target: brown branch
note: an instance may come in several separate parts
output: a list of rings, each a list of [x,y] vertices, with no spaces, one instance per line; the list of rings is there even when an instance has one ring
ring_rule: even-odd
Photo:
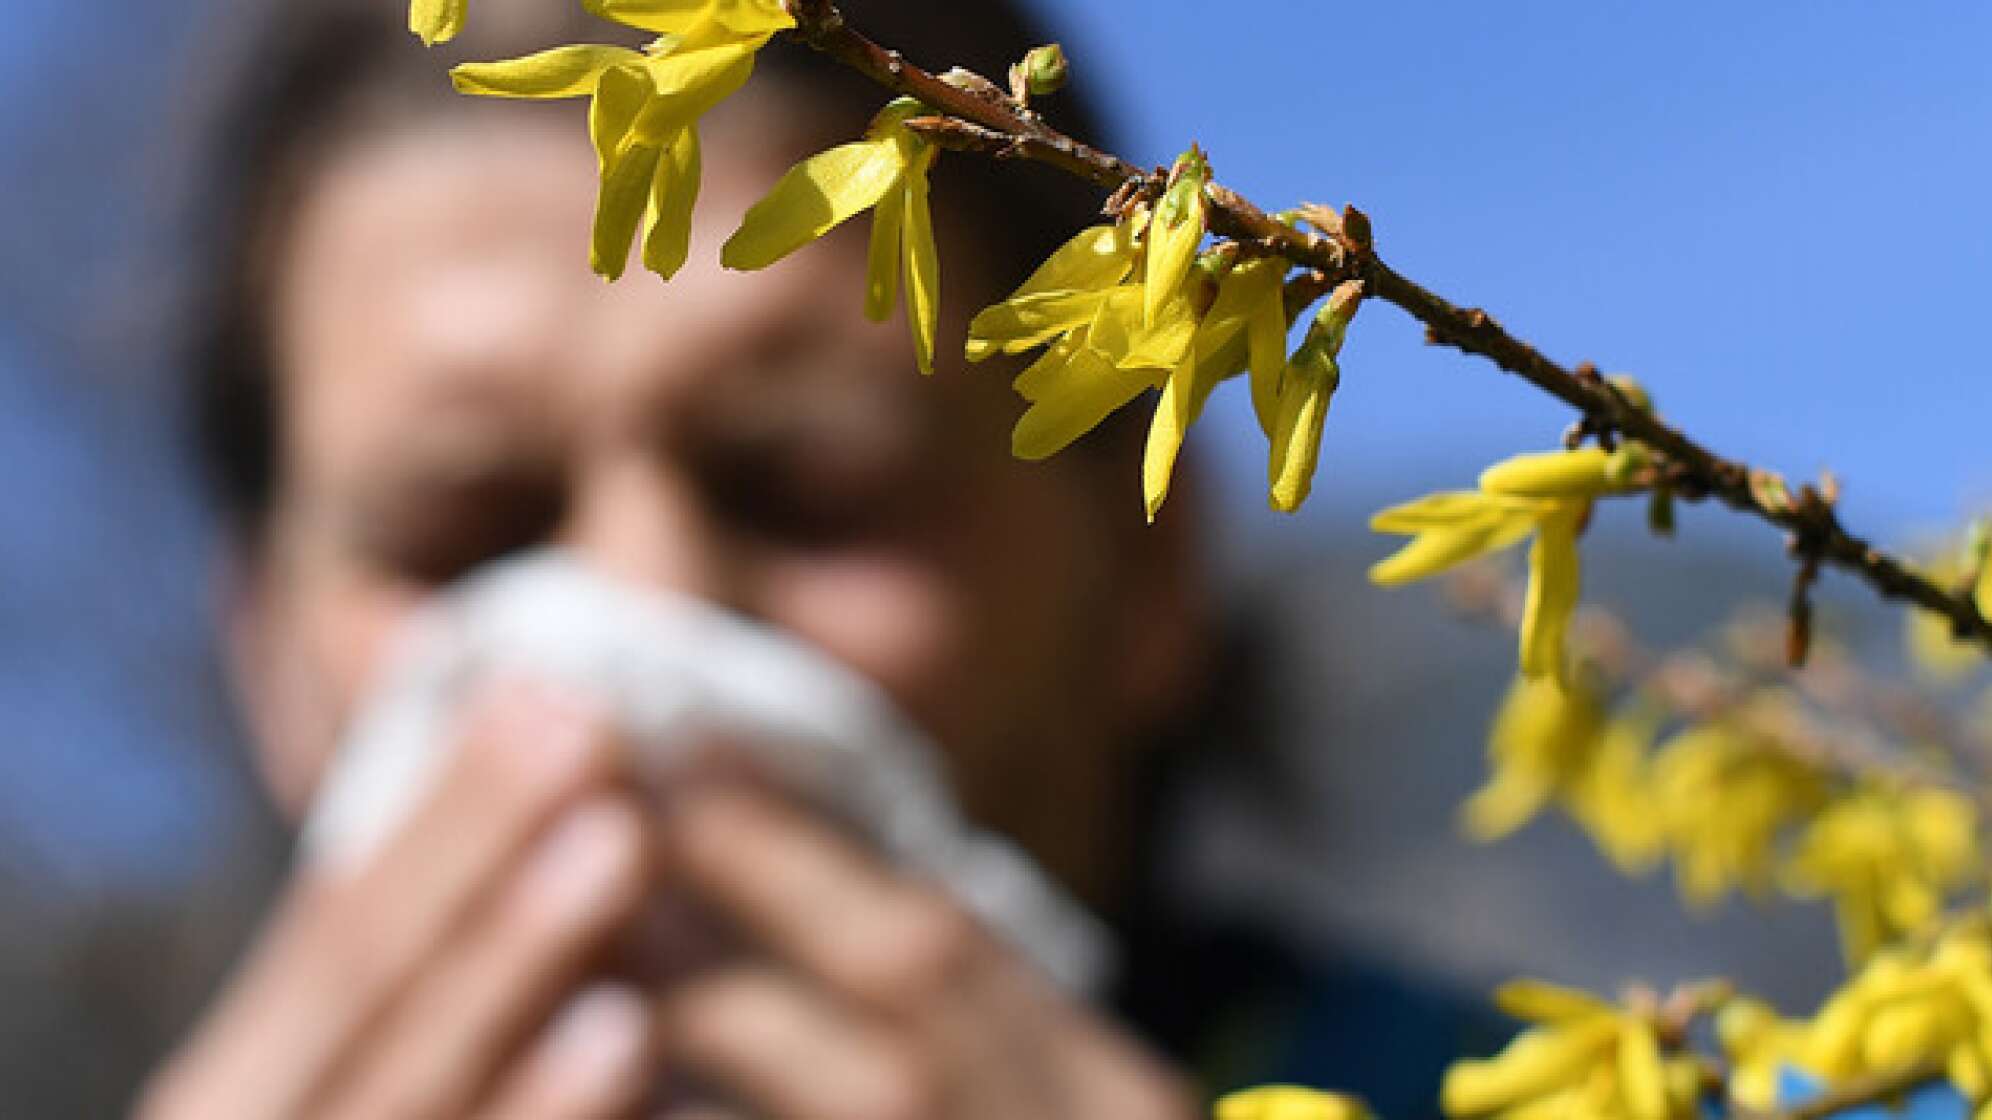
[[[1595,373],[1563,367],[1505,329],[1482,309],[1459,307],[1394,271],[1373,252],[1366,218],[1324,236],[1280,222],[1237,193],[1215,183],[1208,188],[1211,230],[1217,235],[1259,244],[1333,281],[1363,279],[1368,296],[1394,304],[1426,326],[1429,341],[1483,357],[1578,410],[1593,430],[1638,439],[1661,457],[1669,485],[1684,498],[1711,497],[1787,531],[1821,561],[1859,576],[1884,598],[1905,600],[1948,619],[1955,635],[1992,648],[1992,621],[1980,615],[1970,596],[1938,584],[1843,527],[1830,502],[1784,503],[1751,487],[1752,468],[1717,453],[1635,405]],[[953,85],[850,28],[833,0],[785,0],[804,42],[897,93],[916,98],[942,115],[963,122],[959,127],[923,121],[928,133],[949,146],[1045,163],[1108,189],[1152,183],[1160,175],[1059,132],[986,81]]]

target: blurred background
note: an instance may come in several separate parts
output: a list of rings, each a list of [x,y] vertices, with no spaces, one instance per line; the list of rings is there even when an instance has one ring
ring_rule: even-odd
[[[1040,0],[1085,82],[1103,91],[1127,157],[1153,164],[1200,140],[1223,180],[1265,204],[1355,201],[1374,218],[1380,250],[1398,269],[1456,301],[1481,304],[1554,357],[1640,374],[1670,416],[1718,448],[1799,476],[1829,465],[1845,480],[1847,520],[1889,542],[1909,542],[1992,501],[1992,391],[1976,339],[1992,269],[1992,74],[1982,62],[1992,11],[1978,4],[1722,6],[1345,4],[1284,0],[1213,6],[1198,0]],[[267,811],[251,791],[207,627],[216,557],[182,446],[162,338],[176,281],[169,224],[182,121],[172,108],[224,16],[221,5],[170,0],[16,0],[0,41],[0,507],[8,511],[0,573],[0,1107],[42,1082],[93,1085],[105,1109],[202,996],[273,880]],[[1506,682],[1511,640],[1451,618],[1431,590],[1370,590],[1361,570],[1391,546],[1363,528],[1372,509],[1469,480],[1486,460],[1556,441],[1565,411],[1487,365],[1423,346],[1418,326],[1381,305],[1367,310],[1352,337],[1312,503],[1293,519],[1263,509],[1264,450],[1238,385],[1221,392],[1191,442],[1211,472],[1219,557],[1240,604],[1276,602],[1274,683],[1303,733],[1289,813],[1242,820],[1201,860],[1212,879],[1304,910],[1325,936],[1478,983],[1519,971],[1609,987],[1625,977],[1731,972],[1793,1007],[1806,1004],[1838,968],[1824,908],[1732,908],[1702,919],[1680,913],[1665,880],[1624,884],[1558,820],[1485,851],[1456,839],[1452,809],[1479,778],[1482,726]],[[1587,596],[1628,614],[1656,645],[1692,640],[1745,597],[1781,595],[1785,572],[1771,531],[1710,510],[1687,509],[1677,543],[1649,544],[1629,508],[1597,525]],[[1895,630],[1859,587],[1829,576],[1819,599],[1834,627],[1882,644]],[[103,1023],[152,1017],[109,1047]]]

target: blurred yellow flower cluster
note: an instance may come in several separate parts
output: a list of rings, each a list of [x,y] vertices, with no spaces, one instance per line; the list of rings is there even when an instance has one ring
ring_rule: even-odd
[[[1566,686],[1547,678],[1517,678],[1491,725],[1488,746],[1490,778],[1465,804],[1462,816],[1466,832],[1483,842],[1507,835],[1553,804],[1568,814],[1624,873],[1640,874],[1670,856],[1682,898],[1694,906],[1711,905],[1736,888],[1761,897],[1777,887],[1796,897],[1830,897],[1834,903],[1849,961],[1857,961],[1936,918],[1948,900],[1985,880],[1979,843],[1980,811],[1973,799],[1921,773],[1922,782],[1831,766],[1804,743],[1780,737],[1791,724],[1795,697],[1783,689],[1763,688],[1712,719],[1687,721],[1664,740],[1658,733],[1668,720],[1652,700],[1637,694],[1611,713],[1594,674],[1580,670]]]
[[[1496,1003],[1506,1012],[1531,1024],[1492,1059],[1456,1061],[1445,1073],[1440,1104],[1448,1117],[1516,1120],[1567,1117],[1589,1120],[1686,1120],[1697,1115],[1706,1073],[1704,1061],[1678,1044],[1663,1046],[1655,1007],[1620,1007],[1579,991],[1535,981],[1515,981],[1496,991]]]
[[[1944,1077],[1972,1104],[1981,1120],[1992,1115],[1992,937],[1982,912],[1918,944],[1907,944],[1880,951],[1809,1020],[1785,1020],[1756,1000],[1736,1000],[1716,1019],[1720,1041],[1733,1070],[1730,1092],[1747,1106],[1766,1109],[1776,1102],[1778,1071],[1787,1066],[1831,1083],[1920,1069]]]
[[[1955,790],[1942,788],[1906,788],[1875,782],[1831,803],[1807,825],[1788,864],[1786,882],[1795,893],[1829,894],[1834,900],[1848,958],[1861,961],[1883,945],[1938,918],[1948,895],[1982,877],[1977,808],[1972,799]]]

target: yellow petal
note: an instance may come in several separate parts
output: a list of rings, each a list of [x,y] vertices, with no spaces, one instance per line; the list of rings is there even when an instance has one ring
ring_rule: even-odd
[[[408,21],[410,31],[429,46],[450,40],[460,33],[467,16],[467,0],[410,0]]]
[[[1130,371],[1117,366],[1089,345],[1072,346],[1068,362],[1053,376],[1050,370],[1038,374],[1044,384],[1032,405],[1020,419],[1013,433],[1013,453],[1020,458],[1033,460],[1048,457],[1098,425],[1101,421],[1155,383],[1152,370]]]
[[[1060,338],[1012,381],[1013,389],[1028,402],[1035,402],[1056,391],[1061,380],[1069,374],[1068,368],[1085,342],[1085,331],[1081,329]]]
[[[967,356],[970,361],[980,361],[997,353],[1015,354],[1045,344],[1057,336],[1085,327],[1113,293],[1109,290],[1050,291],[1017,297],[991,306],[976,315],[970,324]]]
[[[1159,372],[1170,370],[1188,353],[1195,338],[1198,324],[1187,299],[1180,296],[1166,304],[1152,323],[1142,319],[1143,291],[1131,284],[1112,289],[1108,299],[1097,307],[1089,325],[1090,344],[1124,368],[1146,368]]]
[[[1174,214],[1165,219],[1159,212],[1149,227],[1148,254],[1141,319],[1147,326],[1156,324],[1166,304],[1180,294],[1206,229],[1201,189],[1182,192],[1182,203]]]
[[[1455,528],[1481,519],[1502,507],[1503,500],[1478,491],[1448,491],[1435,493],[1379,512],[1372,516],[1369,524],[1372,530],[1380,533],[1415,534],[1434,529]]]
[[[654,147],[626,143],[623,149],[614,155],[602,174],[591,241],[591,269],[611,281],[619,279],[626,267],[632,242],[649,206],[649,198],[661,153]]]
[[[1070,239],[1043,262],[1009,298],[1013,299],[1046,293],[1081,291],[1110,288],[1120,283],[1132,268],[1134,252],[1126,225],[1115,224],[1089,227]]]
[[[1614,1012],[1612,1005],[1585,991],[1534,979],[1521,979],[1502,984],[1494,993],[1495,1004],[1504,1013],[1513,1017],[1539,1023],[1553,1023]]]
[[[654,173],[648,219],[650,226],[645,238],[643,261],[647,269],[668,280],[682,267],[688,256],[693,211],[699,193],[701,176],[701,149],[696,127],[687,127],[663,152]]]
[[[906,225],[905,234],[907,311],[919,368],[923,374],[933,374],[939,310],[939,277],[938,252],[931,217],[927,171],[935,155],[930,148],[920,156],[906,179]]]
[[[591,140],[598,156],[598,170],[605,171],[623,145],[639,112],[650,96],[651,86],[641,67],[624,65],[611,68],[602,74],[590,105],[589,124]]]
[[[905,233],[908,192],[903,190],[886,190],[874,208],[867,256],[867,285],[864,309],[865,316],[874,321],[882,321],[890,316],[898,297],[899,279],[905,253],[902,246]]]
[[[1607,475],[1611,454],[1598,447],[1586,447],[1572,451],[1558,451],[1518,455],[1483,470],[1479,480],[1480,488],[1488,492],[1520,497],[1542,498],[1589,497],[1612,491],[1615,487]]]
[[[1571,503],[1545,516],[1530,552],[1530,575],[1520,635],[1520,669],[1525,677],[1560,676],[1563,670],[1565,636],[1580,596],[1580,565],[1576,541],[1578,525],[1583,513],[1583,503]]]
[[[642,64],[655,90],[633,127],[647,142],[660,143],[696,122],[704,113],[739,89],[751,75],[760,40],[729,41],[701,49],[675,48],[661,55],[646,56]]]
[[[1549,802],[1556,789],[1544,773],[1507,767],[1497,770],[1484,785],[1475,791],[1462,806],[1460,818],[1462,828],[1469,838],[1479,843],[1489,843],[1506,837],[1531,821]]]
[[[1656,1037],[1651,1027],[1643,1022],[1633,1021],[1625,1024],[1621,1030],[1617,1057],[1621,1091],[1628,1111],[1635,1120],[1666,1120],[1668,1109],[1666,1078]]]
[[[1272,508],[1285,512],[1295,512],[1310,493],[1328,410],[1341,377],[1336,360],[1324,353],[1310,359],[1288,362],[1274,419],[1269,466],[1269,497]]]
[[[1148,521],[1153,522],[1167,495],[1176,461],[1188,430],[1200,413],[1209,389],[1199,390],[1195,357],[1189,357],[1179,364],[1165,382],[1153,416],[1145,447],[1143,472],[1145,509]]]
[[[592,14],[639,29],[661,34],[684,34],[697,28],[700,23],[709,20],[737,36],[750,37],[795,27],[794,22],[778,0],[584,0],[584,5]]]
[[[1456,1061],[1445,1073],[1441,1094],[1442,1109],[1451,1117],[1470,1116],[1496,1111],[1553,1091],[1584,1075],[1604,1048],[1614,1043],[1618,1025],[1610,1018],[1602,1017],[1561,1028],[1535,1028],[1521,1033],[1496,1059]]]
[[[561,47],[505,61],[463,63],[450,70],[452,83],[458,92],[473,95],[533,99],[548,99],[580,96],[593,92],[604,73],[613,68],[643,61],[644,56],[633,50],[614,46],[577,45]]]
[[[850,142],[811,157],[791,168],[768,194],[748,211],[741,225],[722,248],[722,264],[729,269],[756,270],[772,264],[880,200],[899,183],[907,167],[905,146],[891,139]]]
[[[1369,1120],[1370,1112],[1366,1105],[1357,1098],[1289,1085],[1269,1085],[1232,1093],[1219,1099],[1214,1108],[1214,1120]]]
[[[1393,586],[1424,579],[1481,555],[1509,547],[1523,539],[1534,529],[1535,517],[1524,513],[1505,512],[1501,515],[1480,520],[1458,528],[1433,530],[1421,534],[1398,551],[1372,567],[1368,575],[1372,582],[1384,586]]]
[[[1285,367],[1287,326],[1282,282],[1286,264],[1269,258],[1245,262],[1232,271],[1227,281],[1237,292],[1237,299],[1246,306],[1245,313],[1253,405],[1263,431],[1270,436],[1275,416],[1278,386]],[[1225,293],[1221,288],[1219,303],[1223,302]]]

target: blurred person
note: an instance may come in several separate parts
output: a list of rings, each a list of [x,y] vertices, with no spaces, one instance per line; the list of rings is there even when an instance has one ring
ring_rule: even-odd
[[[1142,418],[1121,418],[1049,464],[1012,461],[1007,432],[1019,409],[1005,377],[943,359],[936,377],[918,377],[904,326],[863,319],[864,222],[760,274],[724,273],[716,250],[745,210],[795,159],[858,134],[886,95],[792,44],[764,51],[754,81],[709,118],[691,264],[668,285],[640,272],[606,287],[585,268],[596,169],[576,107],[481,103],[449,93],[445,66],[612,33],[564,0],[480,0],[462,41],[434,54],[411,41],[391,0],[298,0],[272,13],[223,109],[202,195],[213,262],[193,318],[200,445],[230,527],[233,567],[222,626],[261,774],[278,806],[300,816],[399,628],[434,592],[508,553],[555,542],[612,575],[700,597],[796,634],[877,683],[939,744],[965,811],[1018,843],[1118,929],[1126,968],[1105,1007],[1061,991],[966,917],[938,887],[904,877],[808,811],[750,782],[714,776],[655,798],[632,790],[619,768],[616,729],[569,699],[523,687],[474,706],[444,779],[376,860],[351,876],[300,865],[251,953],[141,1099],[148,1118],[635,1115],[657,1082],[710,1086],[755,1117],[1185,1117],[1210,1090],[1279,1077],[1355,1089],[1398,1116],[1432,1112],[1439,1068],[1477,1024],[1441,990],[1295,946],[1281,930],[1233,927],[1173,889],[1171,858],[1196,842],[1174,810],[1192,759],[1245,743],[1238,667],[1199,563],[1193,474],[1152,528],[1137,498]],[[949,339],[1082,221],[1096,200],[1045,172],[945,155],[935,183]],[[916,59],[997,72],[1043,37],[1006,4],[850,3],[853,22]],[[610,966],[651,890],[676,891],[756,946],[758,958],[640,978]],[[1069,94],[1050,111],[1080,135],[1099,132]]]

